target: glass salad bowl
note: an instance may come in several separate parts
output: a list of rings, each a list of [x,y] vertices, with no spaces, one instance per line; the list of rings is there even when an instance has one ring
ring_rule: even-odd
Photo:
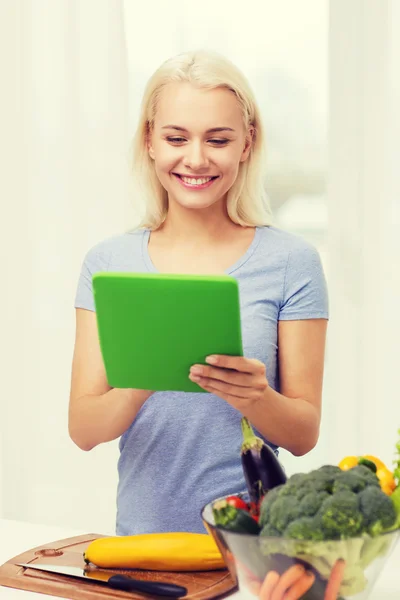
[[[215,525],[212,509],[212,504],[225,498],[219,498],[203,507],[201,515],[205,527],[217,543],[229,571],[240,590],[246,590],[257,598],[262,590],[263,600],[343,600],[367,600],[400,535],[400,529],[374,537],[359,537],[343,540],[321,541],[302,541],[243,533],[232,532]]]

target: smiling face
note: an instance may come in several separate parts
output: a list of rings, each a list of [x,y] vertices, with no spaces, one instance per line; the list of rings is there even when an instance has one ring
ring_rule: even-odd
[[[208,90],[197,88],[188,83],[173,83],[167,85],[161,93],[149,142],[149,155],[154,161],[156,173],[162,185],[168,193],[169,205],[176,203],[186,208],[206,208],[226,200],[227,193],[235,182],[240,165],[249,155],[251,143],[251,133],[245,130],[243,118],[237,98],[231,91],[221,88]]]

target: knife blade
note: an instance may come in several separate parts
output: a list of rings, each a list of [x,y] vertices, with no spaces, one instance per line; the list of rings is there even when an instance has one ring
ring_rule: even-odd
[[[115,589],[130,591],[159,596],[164,596],[172,598],[179,598],[187,594],[187,588],[178,585],[156,581],[145,581],[132,578],[126,575],[122,575],[118,574],[110,575],[104,571],[98,572],[94,569],[82,569],[77,567],[67,566],[59,566],[48,564],[41,564],[17,563],[17,566],[25,568],[38,570],[80,579],[105,584]]]

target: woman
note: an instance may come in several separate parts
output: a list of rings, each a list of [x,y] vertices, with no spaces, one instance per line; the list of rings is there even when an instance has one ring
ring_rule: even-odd
[[[285,448],[299,457],[315,447],[319,433],[326,325],[328,317],[326,284],[317,250],[300,238],[272,227],[264,189],[264,135],[257,105],[246,80],[236,67],[224,58],[208,52],[185,53],[166,62],[153,74],[146,88],[134,146],[135,183],[141,183],[147,208],[140,228],[103,241],[90,250],[84,260],[76,297],[76,339],[73,361],[68,430],[73,441],[84,451],[121,436],[116,530],[118,535],[170,531],[204,532],[199,509],[213,498],[246,489],[240,459],[241,430],[239,421],[244,414],[273,449]],[[132,389],[111,389],[107,383],[98,340],[91,281],[92,275],[100,270],[200,274],[230,274],[239,280],[244,357],[209,357],[207,368],[194,364],[188,376],[210,394],[166,393]]]

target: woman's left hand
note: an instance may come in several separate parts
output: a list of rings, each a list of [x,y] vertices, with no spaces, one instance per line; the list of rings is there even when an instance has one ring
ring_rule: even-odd
[[[207,366],[203,365],[193,365],[190,370],[189,378],[208,392],[212,393],[220,397],[237,408],[251,404],[264,397],[265,392],[269,385],[267,380],[265,365],[260,361],[243,357],[220,355],[213,355],[206,358]]]

